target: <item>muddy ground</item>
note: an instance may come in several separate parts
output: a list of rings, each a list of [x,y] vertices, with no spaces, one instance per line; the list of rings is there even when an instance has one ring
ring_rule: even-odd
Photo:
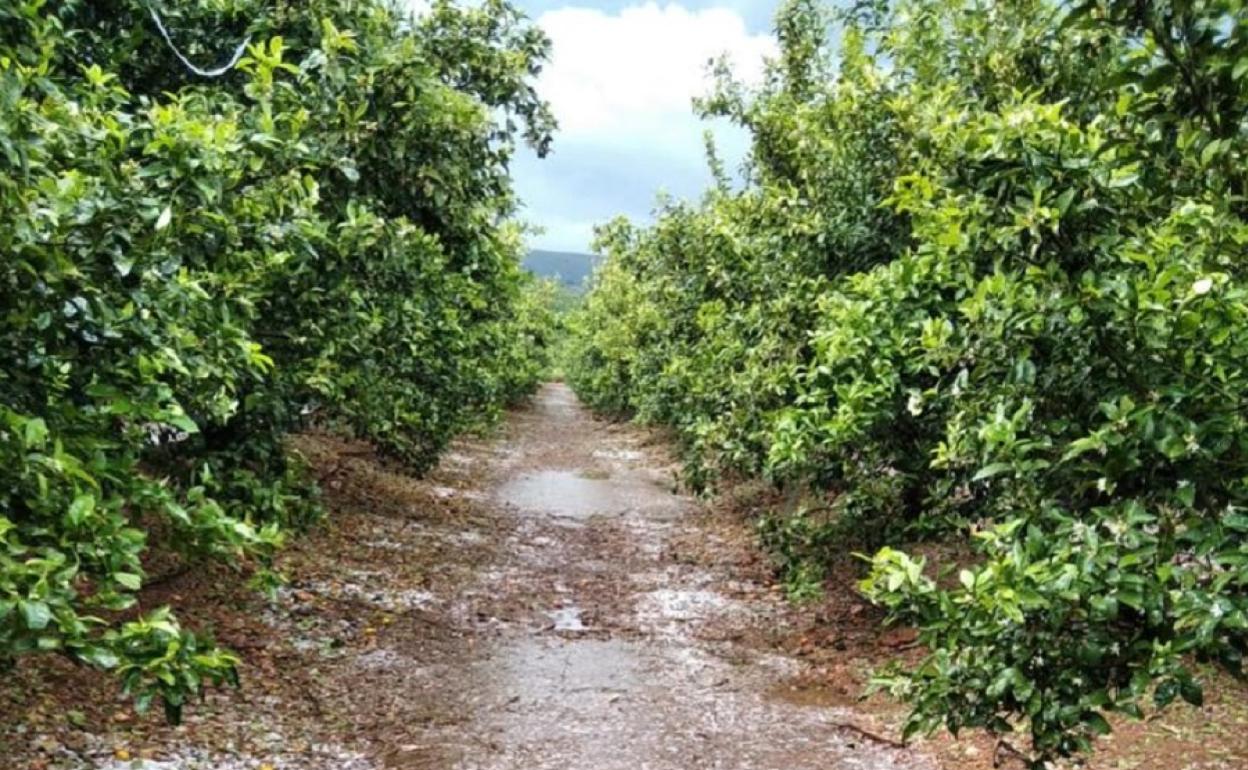
[[[745,505],[704,505],[679,493],[674,467],[661,440],[639,428],[594,420],[562,384],[546,386],[530,406],[515,412],[496,437],[461,441],[432,475],[420,481],[375,457],[366,446],[323,435],[302,436],[297,445],[320,475],[330,513],[323,524],[284,552],[280,567],[290,582],[272,602],[248,589],[240,576],[221,569],[191,571],[145,592],[145,606],[174,602],[187,625],[209,629],[244,658],[242,690],[214,690],[176,727],[133,713],[112,682],[53,657],[27,661],[0,684],[0,768],[142,770],[352,770],[444,768],[462,770],[651,770],[853,768],[975,769],[993,766],[995,744],[982,735],[897,742],[903,710],[879,697],[858,699],[870,670],[890,660],[915,657],[912,632],[881,629],[876,612],[856,598],[850,572],[831,580],[826,601],[796,608],[785,602],[756,546]],[[1248,701],[1245,689],[1219,680],[1203,709],[1174,709],[1160,719],[1122,725],[1090,764],[1096,768],[1224,770],[1248,767]]]

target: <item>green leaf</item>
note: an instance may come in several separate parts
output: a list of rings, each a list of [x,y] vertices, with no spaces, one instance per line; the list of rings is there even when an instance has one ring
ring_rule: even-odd
[[[1180,688],[1178,682],[1171,677],[1160,682],[1156,687],[1154,691],[1154,703],[1158,708],[1162,708],[1168,705],[1175,700],[1179,693]]]
[[[199,427],[190,417],[184,414],[173,414],[166,418],[166,422],[184,432],[190,434],[195,434],[199,432]]]
[[[1100,714],[1096,712],[1089,712],[1084,714],[1082,720],[1085,726],[1093,733],[1099,735],[1108,735],[1111,731],[1111,727],[1106,719]]]
[[[26,627],[36,631],[45,629],[52,620],[52,613],[50,607],[43,601],[19,600],[19,604]]]
[[[95,508],[96,500],[94,496],[87,494],[76,496],[70,505],[66,515],[68,524],[72,527],[81,527],[94,512]]]
[[[981,468],[975,473],[972,479],[974,481],[979,481],[993,477],[1013,470],[1014,466],[1010,463],[1005,463],[992,463]]]
[[[1180,694],[1184,701],[1194,706],[1203,706],[1204,700],[1203,689],[1199,682],[1194,679],[1189,677],[1182,680],[1180,684]]]
[[[76,653],[78,657],[88,664],[101,669],[112,669],[118,666],[120,661],[117,655],[107,648],[96,646],[89,646],[84,648]]]
[[[964,588],[969,591],[973,590],[975,585],[975,577],[974,573],[966,569],[962,569],[959,574],[959,581]]]
[[[142,584],[141,576],[133,573],[125,572],[114,572],[112,575],[113,580],[129,590],[136,591],[140,589]]]
[[[30,418],[24,421],[23,430],[23,437],[24,443],[27,448],[33,448],[42,447],[48,435],[48,430],[45,421],[41,418]]]

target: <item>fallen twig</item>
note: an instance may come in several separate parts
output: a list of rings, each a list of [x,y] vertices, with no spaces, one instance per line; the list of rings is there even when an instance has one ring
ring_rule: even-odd
[[[853,723],[847,722],[833,722],[833,727],[855,733],[874,741],[897,749],[904,749],[908,748],[907,744],[873,732]]]
[[[189,573],[195,565],[185,562],[183,562],[174,568],[164,573],[146,578],[143,582],[143,589],[149,589],[168,584]]]
[[[1002,766],[1002,755],[1006,755],[1006,757],[1016,759],[1023,763],[1024,766],[1031,767],[1031,759],[1025,754],[1003,739],[998,738],[993,753],[993,767],[998,768]]]

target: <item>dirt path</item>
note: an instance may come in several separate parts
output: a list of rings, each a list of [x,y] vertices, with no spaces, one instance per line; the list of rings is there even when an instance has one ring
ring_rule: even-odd
[[[175,602],[187,624],[209,628],[244,658],[242,690],[215,691],[191,708],[185,725],[170,728],[154,715],[136,716],[107,680],[48,658],[22,668],[0,696],[0,742],[21,767],[168,770],[353,770],[451,768],[462,770],[628,770],[894,768],[913,770],[936,766],[925,757],[863,736],[854,726],[878,730],[865,715],[776,696],[806,665],[756,641],[785,632],[791,611],[764,582],[754,549],[702,527],[697,503],[676,493],[670,459],[638,429],[594,420],[563,385],[548,385],[531,406],[512,414],[498,438],[461,442],[428,479],[416,480],[372,456],[367,447],[326,436],[305,436],[298,444],[321,474],[331,514],[317,531],[293,543],[280,565],[290,582],[270,603],[222,571],[192,573],[144,596],[146,606]]]
[[[761,586],[740,580],[726,563],[716,570],[681,563],[671,543],[695,526],[695,502],[673,493],[670,470],[658,466],[654,452],[641,445],[639,433],[591,420],[564,385],[550,385],[540,393],[535,409],[514,417],[488,493],[516,520],[495,563],[481,575],[478,587],[491,595],[489,603],[511,617],[460,674],[473,690],[471,720],[426,734],[421,740],[447,748],[448,766],[463,768],[578,768],[584,770],[728,768],[919,768],[925,764],[918,756],[876,745],[844,726],[855,716],[841,710],[804,707],[766,695],[779,682],[796,674],[798,662],[733,643],[753,627],[780,623],[784,608]]]

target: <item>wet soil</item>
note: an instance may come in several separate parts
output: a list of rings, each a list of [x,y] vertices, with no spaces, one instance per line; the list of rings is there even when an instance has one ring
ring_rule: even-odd
[[[988,768],[994,745],[981,735],[897,743],[902,710],[878,697],[858,698],[869,672],[885,662],[917,656],[912,632],[880,629],[878,615],[852,591],[852,573],[832,577],[826,601],[797,608],[783,600],[741,509],[753,503],[705,505],[681,494],[664,442],[641,429],[591,418],[565,386],[551,384],[508,420],[497,436],[460,441],[431,476],[419,481],[374,456],[366,445],[325,435],[301,436],[296,445],[320,475],[330,514],[315,531],[291,544],[279,566],[290,582],[270,601],[247,588],[241,576],[219,568],[194,570],[144,593],[145,607],[174,603],[187,625],[208,629],[243,658],[244,688],[212,691],[177,728],[132,711],[111,681],[51,657],[28,661],[0,685],[0,767],[172,770],[425,770],[739,770]],[[1105,768],[1244,768],[1243,690],[1222,689],[1188,720],[1124,727],[1126,740],[1109,743],[1093,764]]]
[[[840,724],[854,715],[834,709],[810,709],[770,696],[768,690],[797,672],[797,661],[730,641],[730,636],[782,623],[786,607],[761,584],[745,581],[723,565],[717,571],[679,561],[673,538],[688,529],[699,511],[695,502],[673,492],[673,477],[658,448],[646,447],[637,431],[608,426],[588,418],[565,387],[552,385],[543,391],[534,410],[516,418],[509,443],[508,469],[492,494],[515,516],[516,525],[491,582],[515,600],[529,599],[539,611],[536,618],[499,636],[472,665],[482,687],[468,732],[492,747],[488,753],[460,744],[460,768],[655,768],[915,768],[933,765],[912,751],[863,744],[861,736]]]

